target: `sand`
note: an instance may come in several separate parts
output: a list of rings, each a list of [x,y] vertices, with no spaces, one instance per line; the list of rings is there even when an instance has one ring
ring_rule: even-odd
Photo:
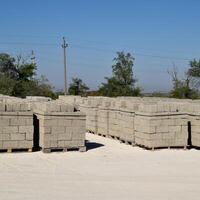
[[[45,154],[41,152],[27,153],[9,153],[0,154],[0,200],[6,200],[10,199],[19,200],[72,200],[76,199],[87,200],[126,200],[130,199],[145,200],[178,200],[191,199],[193,200],[200,199],[200,151],[196,150],[169,150],[149,151],[136,147],[132,147],[113,140],[90,134],[87,134],[87,138],[90,142],[88,151],[85,153],[73,152]]]

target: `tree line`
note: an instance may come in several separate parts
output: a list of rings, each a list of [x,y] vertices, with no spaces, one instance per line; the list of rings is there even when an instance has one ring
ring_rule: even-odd
[[[0,53],[0,93],[2,94],[20,97],[33,96],[45,96],[53,98],[57,98],[60,93],[55,92],[54,88],[49,82],[47,78],[42,74],[39,78],[37,75],[37,68],[36,64],[32,62],[30,58],[25,58],[21,56],[18,56],[15,58],[5,53]],[[105,77],[105,82],[100,85],[98,91],[89,91],[89,87],[78,77],[73,78],[68,90],[69,94],[74,95],[82,95],[80,96],[94,95],[114,97],[121,96],[142,96],[142,88],[136,85],[137,81],[134,75],[134,63],[135,59],[130,53],[126,53],[122,52],[117,52],[116,56],[113,60],[112,71],[112,77]],[[200,79],[200,60],[194,60],[189,62],[189,66],[185,74],[183,79],[179,78],[178,69],[174,66],[172,70],[167,72],[172,78],[173,88],[167,96],[177,98],[189,98],[194,99],[200,97],[199,93]],[[164,96],[160,93],[156,92],[151,94],[154,96]]]
[[[26,59],[21,56],[17,56],[17,58],[12,57],[9,55],[1,52],[0,57],[0,93],[2,94],[20,97],[25,98],[23,97],[30,96],[47,96],[53,98],[57,97],[56,96],[53,90],[54,89],[49,83],[47,78],[43,75],[42,74],[39,78],[36,73],[37,69],[37,68],[36,64],[32,63],[29,57]]]

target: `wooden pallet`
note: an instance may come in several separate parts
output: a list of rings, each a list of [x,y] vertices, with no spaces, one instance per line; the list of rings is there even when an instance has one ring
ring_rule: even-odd
[[[142,148],[146,150],[151,150],[152,151],[156,150],[169,149],[181,149],[186,150],[189,148],[186,146],[170,146],[166,147],[168,146],[164,147],[147,147],[143,145],[136,144],[137,146]]]
[[[96,133],[90,130],[87,131],[87,132],[92,134],[96,134]]]
[[[18,149],[14,149],[11,148],[7,149],[0,149],[0,153],[7,153],[5,152],[10,153],[24,152],[32,152],[33,151],[32,148],[28,148]]]
[[[73,148],[64,147],[66,148],[58,148],[60,147],[52,148],[44,148],[42,149],[43,153],[59,152],[65,152],[69,151],[78,150],[80,152],[86,152],[86,147],[84,146],[81,147]]]
[[[108,137],[107,136],[106,134],[98,133],[97,135],[104,137]]]
[[[120,140],[120,137],[115,136],[111,135],[109,135],[108,138],[115,140]]]
[[[169,149],[180,149],[187,150],[188,149],[187,146],[170,146],[166,147],[156,147],[148,148],[144,147],[145,149],[154,151],[155,150]]]
[[[135,146],[135,143],[131,141],[124,140],[120,138],[120,143],[123,143],[128,145]]]

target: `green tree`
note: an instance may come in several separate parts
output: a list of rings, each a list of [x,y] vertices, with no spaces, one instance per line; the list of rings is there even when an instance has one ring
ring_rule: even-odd
[[[135,85],[136,79],[134,79],[133,74],[134,59],[131,55],[130,53],[125,54],[124,52],[117,52],[117,57],[114,58],[114,63],[112,66],[112,77],[108,78],[109,77],[105,77],[105,78],[107,82],[106,83],[102,83],[102,85],[99,89],[99,93],[102,95],[107,96],[132,96],[136,96],[140,95],[141,90],[139,87],[135,87]]]
[[[16,81],[12,79],[9,75],[2,75],[1,73],[0,78],[0,94],[9,95],[13,95],[14,88],[16,83]]]
[[[89,87],[81,80],[83,79],[76,78],[72,78],[72,82],[69,87],[69,94],[74,95],[79,95],[84,96],[86,95],[88,90],[89,90]]]
[[[15,65],[17,73],[17,76],[18,80],[25,81],[29,81],[36,75],[36,71],[37,69],[36,64],[32,63],[28,63],[21,55],[17,57],[17,61]]]
[[[173,88],[170,93],[170,96],[174,98],[182,98],[180,99],[189,98],[194,99],[198,98],[198,90],[192,86],[191,81],[192,83],[192,78],[190,74],[189,73],[189,69],[185,74],[185,78],[182,79],[178,78],[178,73],[177,68],[174,67],[173,71],[169,72],[172,78]]]
[[[38,96],[49,96],[53,98],[55,97],[53,90],[53,88],[49,83],[47,79],[43,76],[39,78],[36,77],[36,72],[37,68],[35,64],[31,62],[29,62],[29,59],[25,59],[21,56],[18,56],[16,59],[7,54],[2,53],[4,54],[0,54],[0,93],[8,95],[12,95],[20,97],[25,97],[29,95]]]
[[[15,58],[14,58],[9,55],[5,53],[1,53],[0,56],[0,75],[7,75],[5,76],[9,77],[13,79],[16,79],[17,77],[17,72],[15,64]]]
[[[41,96],[51,97],[52,99],[56,99],[57,97],[57,95],[52,91],[54,91],[54,87],[50,86],[52,85],[50,84],[48,79],[43,75],[40,75],[42,76],[38,79],[37,80],[37,87],[38,92],[37,92],[38,94],[36,95]]]
[[[195,58],[192,62],[191,60],[189,64],[189,70],[188,68],[187,74],[190,78],[191,79],[190,84],[193,85],[191,86],[196,88],[198,89],[200,85],[200,60],[197,61]]]

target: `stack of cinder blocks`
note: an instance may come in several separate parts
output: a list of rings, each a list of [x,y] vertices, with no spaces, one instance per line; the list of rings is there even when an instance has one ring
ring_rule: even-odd
[[[0,103],[0,150],[6,150],[9,152],[16,149],[27,149],[28,151],[32,151],[33,145],[33,113],[30,108],[29,104],[21,100],[20,101],[15,99],[15,100],[11,102],[4,97],[5,98],[3,101],[8,103]]]
[[[102,101],[98,108],[98,111],[97,116],[98,114],[97,121],[97,126],[98,124],[97,132],[98,130],[97,134],[104,136],[108,137],[107,136],[109,135],[109,108],[111,104],[111,101],[108,99],[102,99]]]
[[[129,100],[127,101],[121,101],[120,114],[120,140],[128,144],[129,143],[133,145],[135,145],[135,126],[134,128],[135,121],[134,123],[135,117],[135,112],[138,111],[139,103],[137,103]]]
[[[47,97],[39,96],[27,96],[26,99],[27,101],[32,102],[44,102],[51,101],[51,98]]]
[[[101,99],[97,98],[90,98],[92,99],[88,99],[87,104],[88,108],[87,106],[87,115],[86,126],[87,130],[88,130],[93,133],[96,134],[98,133],[98,124],[97,126],[98,118],[98,106],[100,105]]]
[[[188,116],[184,111],[185,105],[164,103],[148,104],[141,104],[138,111],[135,116],[135,141],[137,145],[143,146],[148,148],[152,148],[152,149],[160,147],[186,147],[187,145],[188,132],[187,128]]]
[[[191,136],[191,141],[192,145],[196,147],[200,147],[200,102],[198,102],[194,103],[188,104],[187,108],[189,116],[189,127],[190,131],[189,129]]]
[[[53,102],[38,103],[35,108],[34,112],[39,120],[40,144],[40,148],[41,146],[44,152],[50,152],[55,149],[61,149],[64,151],[71,149],[79,149],[79,151],[86,151],[85,142],[85,133],[86,129],[85,124],[85,114],[74,110],[74,106],[67,104],[59,103],[61,102],[51,101]]]
[[[79,107],[83,99],[81,96],[76,96],[70,95],[64,96],[60,95],[59,97],[59,101],[61,101],[61,102],[69,104],[74,106],[76,110],[79,110]]]
[[[120,121],[121,115],[120,110],[121,104],[120,106],[121,101],[113,101],[115,100],[111,101],[109,108],[108,119],[108,133],[109,137],[116,139],[120,139],[120,132],[121,130],[120,125]]]
[[[137,144],[137,145],[152,149],[162,147],[185,147],[190,144],[190,139],[193,146],[200,147],[200,113],[199,100],[181,100],[169,98],[158,98],[146,97],[142,98],[138,97],[120,97],[116,98],[94,97],[82,98],[78,97],[78,102],[80,110],[86,113],[86,118],[87,130],[93,132],[97,132],[97,134],[105,136],[111,136],[120,140],[126,143]],[[97,99],[101,99],[99,106],[95,106],[90,103]],[[68,97],[66,95],[65,100],[67,101]]]

